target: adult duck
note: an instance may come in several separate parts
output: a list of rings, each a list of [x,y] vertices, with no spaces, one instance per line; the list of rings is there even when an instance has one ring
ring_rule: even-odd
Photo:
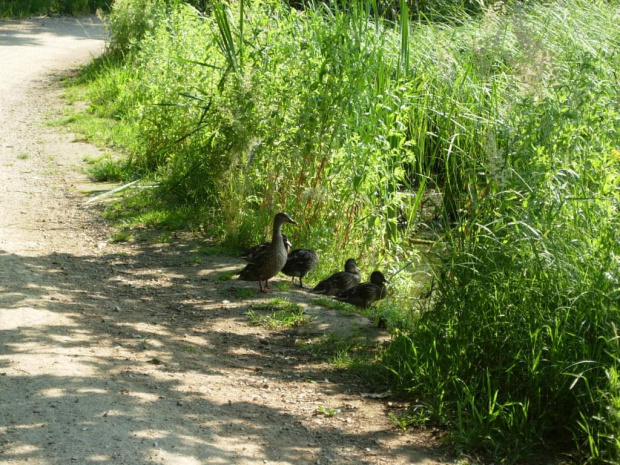
[[[267,248],[272,242],[263,242],[263,243],[253,246],[247,249],[238,256],[247,261],[251,261],[253,256],[263,250]],[[286,234],[282,233],[282,238],[288,255],[292,246],[291,242]]]
[[[282,225],[286,223],[297,224],[287,213],[281,212],[274,216],[273,224],[272,241],[268,246],[253,255],[246,267],[240,272],[239,279],[247,281],[258,281],[260,292],[266,292],[269,288],[269,280],[278,274],[287,262],[287,252],[281,232]],[[265,284],[263,287],[263,280]]]
[[[319,257],[316,251],[308,249],[295,249],[289,253],[286,263],[281,271],[286,275],[292,277],[294,282],[295,277],[298,277],[300,282],[300,287],[304,288],[302,280],[313,268],[315,268],[319,261]]]
[[[346,260],[344,267],[344,271],[336,272],[329,277],[321,281],[313,288],[313,292],[320,294],[336,296],[337,295],[360,284],[361,280],[360,270],[352,257]]]
[[[379,271],[374,271],[371,275],[370,282],[363,283],[349,289],[339,294],[336,298],[341,301],[349,303],[359,307],[365,308],[377,301],[383,299],[387,296],[387,287],[386,285],[388,282],[384,275]]]

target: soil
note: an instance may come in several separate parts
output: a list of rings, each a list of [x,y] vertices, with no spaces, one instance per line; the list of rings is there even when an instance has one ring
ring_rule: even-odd
[[[297,287],[274,289],[268,297],[257,292],[258,284],[222,279],[230,271],[240,269],[244,262],[235,257],[205,254],[202,240],[181,235],[168,243],[111,243],[111,229],[101,217],[101,203],[86,203],[94,188],[86,188],[83,158],[101,155],[101,150],[43,123],[59,116],[63,105],[61,79],[104,50],[105,29],[96,18],[58,18],[0,22],[0,325],[0,463],[11,464],[119,463],[124,464],[433,464],[448,463],[432,432],[400,431],[388,417],[401,406],[395,399],[367,397],[368,388],[352,373],[337,370],[319,351],[307,349],[327,340],[355,337],[379,344],[390,337],[367,318],[313,306],[311,295]],[[252,325],[246,313],[251,305],[279,296],[300,303],[312,324],[281,330]]]

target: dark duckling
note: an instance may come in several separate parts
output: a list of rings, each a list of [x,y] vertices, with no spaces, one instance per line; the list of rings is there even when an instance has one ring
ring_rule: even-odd
[[[258,281],[261,292],[266,292],[269,287],[268,280],[277,275],[282,269],[287,261],[287,252],[281,232],[282,225],[285,223],[298,224],[288,214],[281,212],[274,216],[273,226],[272,241],[268,246],[254,254],[249,262],[244,269],[240,272],[239,279],[247,281]],[[265,281],[265,286],[263,287],[262,281]]]
[[[336,272],[329,277],[321,281],[314,287],[313,291],[320,294],[335,296],[361,283],[361,279],[360,270],[353,258],[350,258],[345,262],[344,271]]]
[[[359,307],[365,308],[377,301],[383,299],[387,296],[387,288],[386,283],[389,283],[380,271],[374,271],[371,275],[370,282],[360,284],[340,294],[336,298],[338,300],[352,304]]]
[[[239,256],[245,260],[249,262],[255,254],[268,247],[272,242],[264,242],[249,248],[240,254]],[[282,238],[288,255],[292,246],[291,242],[286,234],[282,233]]]
[[[304,288],[302,280],[319,262],[319,257],[316,251],[307,249],[295,249],[289,253],[288,258],[285,265],[281,271],[286,275],[293,278],[298,277],[300,282],[300,287]]]

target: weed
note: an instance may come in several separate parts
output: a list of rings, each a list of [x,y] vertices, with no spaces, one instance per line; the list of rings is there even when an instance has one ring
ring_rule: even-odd
[[[256,290],[254,289],[243,288],[241,289],[237,289],[235,293],[236,297],[240,299],[244,299],[250,297],[252,297],[256,295]]]
[[[199,255],[192,255],[187,259],[187,263],[190,265],[199,265],[203,262],[203,258]]]
[[[131,239],[133,235],[131,231],[127,230],[120,230],[113,233],[109,240],[112,243],[116,243],[127,242]]]
[[[310,300],[312,304],[328,308],[342,311],[346,313],[355,313],[355,307],[349,304],[332,299],[328,298],[317,298]]]
[[[247,315],[253,325],[261,326],[265,326],[271,329],[280,329],[301,326],[307,324],[311,321],[309,317],[305,316],[303,310],[300,305],[291,302],[285,299],[276,298],[264,303],[256,303],[247,313]],[[272,314],[266,315],[256,311],[270,311]]]
[[[270,286],[279,291],[285,292],[290,290],[291,288],[291,284],[287,281],[282,281],[278,282],[274,282],[270,283]]]
[[[237,274],[236,272],[229,271],[227,272],[219,273],[214,282],[218,284],[220,284],[224,282],[229,281],[234,278]]]
[[[320,406],[318,406],[315,412],[316,415],[321,415],[325,417],[333,417],[341,413],[341,409],[328,407]]]

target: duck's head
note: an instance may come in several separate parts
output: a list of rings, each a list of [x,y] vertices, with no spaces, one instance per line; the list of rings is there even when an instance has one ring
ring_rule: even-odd
[[[370,282],[379,286],[381,286],[384,284],[388,284],[389,282],[385,277],[380,271],[375,271],[371,274],[370,278]]]
[[[292,219],[287,213],[281,212],[277,214],[276,213],[274,220],[274,224],[278,224],[281,225],[285,223],[297,224],[297,222]]]
[[[361,271],[357,265],[355,259],[351,258],[348,258],[345,263],[345,267],[344,267],[346,272],[356,274],[361,272]]]

